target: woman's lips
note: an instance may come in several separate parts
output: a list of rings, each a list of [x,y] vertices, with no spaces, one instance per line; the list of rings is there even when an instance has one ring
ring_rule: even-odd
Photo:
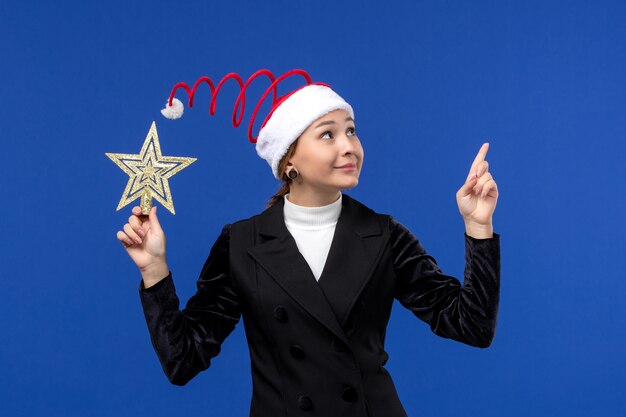
[[[344,171],[352,171],[356,170],[356,165],[352,163],[350,164],[346,164],[342,166],[338,167],[335,168]]]

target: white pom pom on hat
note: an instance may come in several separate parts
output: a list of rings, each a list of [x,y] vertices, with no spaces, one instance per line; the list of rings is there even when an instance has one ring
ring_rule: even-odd
[[[184,81],[177,84],[172,90],[166,108],[162,110],[164,116],[171,119],[176,119],[182,116],[184,105],[173,96],[179,88],[185,89],[189,98],[189,107],[192,107],[195,93],[200,84],[207,83],[211,89],[212,97],[210,105],[210,115],[215,113],[217,95],[222,85],[229,79],[236,79],[241,89],[234,106],[232,123],[237,128],[242,120],[245,108],[246,90],[252,81],[262,75],[266,76],[272,81],[271,85],[267,88],[254,109],[248,128],[248,138],[251,143],[256,143],[256,151],[259,156],[268,162],[272,170],[274,177],[280,180],[281,176],[278,170],[278,165],[290,146],[312,122],[330,112],[339,109],[346,110],[354,120],[354,112],[352,107],[341,97],[326,84],[317,82],[313,83],[307,72],[300,69],[295,69],[287,72],[277,78],[268,70],[264,69],[255,72],[245,83],[237,73],[228,73],[215,88],[211,78],[204,76],[198,79],[191,89]],[[273,92],[272,108],[262,124],[258,137],[252,137],[253,125],[260,107],[271,92]],[[305,85],[279,97],[277,93],[277,85],[286,78],[295,75],[301,75],[306,81]]]
[[[166,103],[166,107],[161,110],[162,115],[167,118],[173,120],[182,117],[184,110],[184,106],[182,102],[178,99],[174,98],[171,106],[169,103],[169,99]]]

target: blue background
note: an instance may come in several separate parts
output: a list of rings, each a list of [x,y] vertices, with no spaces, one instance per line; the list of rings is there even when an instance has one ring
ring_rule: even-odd
[[[305,68],[316,81],[327,82],[355,107],[357,129],[366,154],[359,186],[346,192],[379,212],[390,213],[411,229],[445,272],[463,279],[463,226],[454,197],[483,141],[491,142],[487,157],[500,194],[494,217],[495,231],[501,234],[502,275],[500,317],[493,346],[483,351],[433,335],[425,325],[396,302],[388,329],[389,369],[410,416],[613,416],[626,414],[626,386],[624,281],[626,90],[626,4],[621,1],[413,1],[399,2],[261,1],[133,2],[115,0],[104,2],[0,2],[0,202],[2,274],[0,297],[0,416],[245,416],[251,396],[250,364],[242,322],[227,340],[211,368],[182,388],[168,384],[152,348],[137,293],[141,275],[115,237],[130,215],[130,206],[115,211],[128,177],[104,153],[137,153],[154,119],[165,155],[197,157],[197,161],[170,180],[177,215],[160,208],[160,219],[167,236],[168,260],[183,305],[194,292],[197,276],[223,224],[259,213],[278,186],[266,162],[260,159],[245,134],[252,107],[247,108],[244,124],[235,130],[229,122],[238,86],[229,82],[222,91],[215,116],[208,117],[208,93],[199,94],[195,105],[179,121],[167,121],[159,114],[173,84],[207,75],[217,80],[232,70],[246,78],[261,67],[279,74],[293,68]]]

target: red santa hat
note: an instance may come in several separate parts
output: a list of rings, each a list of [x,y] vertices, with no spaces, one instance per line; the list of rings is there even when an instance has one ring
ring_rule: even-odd
[[[235,128],[240,125],[245,111],[246,91],[251,82],[260,76],[267,76],[272,81],[257,103],[250,120],[248,128],[248,138],[251,143],[255,143],[257,154],[268,162],[275,177],[280,180],[281,176],[278,170],[278,165],[290,146],[312,122],[330,112],[339,109],[346,110],[354,120],[354,112],[351,106],[325,83],[313,82],[306,71],[299,69],[290,70],[277,78],[268,70],[264,69],[255,72],[245,83],[237,73],[229,73],[215,86],[211,79],[205,76],[199,78],[191,88],[185,82],[180,82],[174,86],[162,114],[169,119],[181,118],[184,111],[183,103],[174,97],[177,90],[182,87],[187,93],[189,107],[193,106],[194,96],[199,85],[205,82],[209,85],[212,97],[209,110],[210,116],[215,113],[217,96],[224,82],[230,79],[236,80],[240,87],[240,92],[235,102],[232,121]],[[259,109],[270,93],[274,93],[271,110],[264,120],[257,138],[252,135],[253,126]],[[278,86],[285,78],[298,75],[304,78],[305,85],[278,97]]]

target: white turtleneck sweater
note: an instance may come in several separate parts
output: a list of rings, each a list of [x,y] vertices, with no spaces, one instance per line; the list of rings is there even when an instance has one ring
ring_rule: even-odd
[[[334,234],[336,224],[340,214],[342,206],[342,195],[340,191],[338,200],[328,205],[316,207],[306,207],[294,204],[288,200],[289,193],[284,196],[284,215],[285,223],[289,231],[295,239],[298,249],[307,262],[316,279],[319,280],[323,270]]]

